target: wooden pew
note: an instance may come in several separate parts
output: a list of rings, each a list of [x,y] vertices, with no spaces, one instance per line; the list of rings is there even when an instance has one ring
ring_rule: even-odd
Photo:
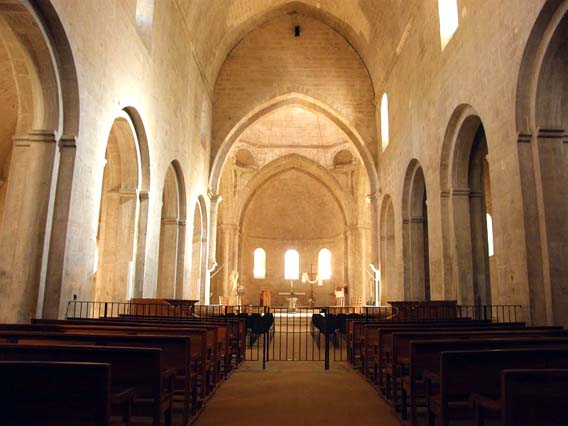
[[[462,325],[424,326],[371,328],[372,332],[376,334],[376,341],[378,342],[372,354],[372,360],[375,371],[375,376],[378,376],[378,385],[384,390],[389,384],[387,375],[392,367],[392,333],[403,332],[449,334],[453,332],[458,333],[467,333],[472,335],[487,335],[488,333],[497,335],[497,336],[513,332],[531,335],[540,335],[546,333],[551,334],[563,335],[564,331],[560,327],[526,328],[505,324],[501,325],[497,324],[490,326],[469,326],[463,323]],[[387,395],[390,395],[390,390],[386,389]]]
[[[502,426],[568,426],[568,416],[566,412],[566,402],[568,398],[568,369],[545,369],[531,370],[523,369],[521,370],[504,370],[501,375],[501,392],[499,400],[489,399],[479,395],[474,400],[474,408],[476,412],[476,422],[478,426],[484,426],[485,417],[500,417]]]
[[[236,346],[230,342],[230,323],[219,321],[183,320],[175,320],[167,319],[161,320],[153,319],[138,319],[138,320],[123,318],[111,318],[113,319],[79,320],[33,320],[34,324],[42,325],[61,326],[68,328],[75,326],[123,326],[134,327],[179,328],[187,329],[196,328],[203,328],[208,330],[208,335],[207,340],[210,352],[209,357],[211,363],[214,367],[212,380],[214,385],[218,383],[220,376],[227,376],[231,368],[231,361],[234,355],[229,349]],[[239,353],[235,353],[235,358],[239,357]],[[241,328],[238,324],[236,328]]]
[[[2,409],[0,414],[2,424],[12,426],[21,426],[40,425],[109,426],[111,418],[111,373],[109,364],[93,363],[28,362],[0,361],[0,398]]]
[[[389,354],[386,358],[386,363],[385,367],[387,384],[392,386],[392,393],[387,391],[387,396],[393,400],[393,404],[398,408],[398,403],[399,381],[401,373],[408,372],[410,353],[410,342],[413,340],[468,339],[491,338],[500,337],[504,338],[529,336],[538,338],[543,337],[568,337],[568,333],[562,329],[556,327],[550,328],[516,328],[512,329],[504,328],[488,328],[474,329],[470,330],[461,328],[444,331],[434,330],[436,331],[408,330],[390,333],[390,341]]]
[[[83,333],[132,334],[162,334],[186,336],[193,339],[193,347],[196,351],[201,349],[201,358],[199,362],[200,396],[203,400],[210,392],[217,381],[219,364],[217,348],[217,330],[215,326],[191,327],[183,327],[159,326],[152,324],[135,324],[123,323],[113,324],[98,320],[75,321],[59,320],[47,320],[49,321],[34,322],[34,324],[0,324],[0,330],[21,330],[32,331],[36,330],[66,333],[74,333],[79,331]]]
[[[172,425],[172,404],[173,380],[162,361],[162,350],[155,348],[103,347],[93,346],[61,346],[6,344],[0,344],[0,361],[43,361],[108,363],[111,367],[112,388],[119,390],[131,388],[135,388],[136,394],[133,406],[133,416],[151,417],[153,426],[159,426],[162,418],[167,426]]]
[[[80,329],[73,333],[25,331],[4,331],[0,330],[0,342],[37,345],[86,345],[128,347],[157,348],[162,349],[162,361],[166,369],[176,373],[175,391],[180,397],[183,408],[184,425],[188,422],[191,415],[195,415],[199,407],[198,400],[198,384],[197,379],[199,372],[199,364],[201,357],[200,348],[192,352],[191,338],[184,336],[152,335],[133,335],[82,333]]]
[[[568,368],[568,349],[503,349],[482,351],[458,351],[442,352],[440,360],[440,373],[438,377],[428,375],[426,384],[427,392],[428,424],[432,426],[436,425],[449,426],[451,419],[474,419],[474,414],[471,399],[472,394],[485,395],[489,398],[498,399],[502,371],[508,369],[541,369],[545,368],[564,369]],[[433,390],[431,384],[432,380],[439,380],[440,385],[439,392]]]
[[[439,340],[439,336],[423,336],[418,337],[424,340],[412,340],[408,343],[410,348],[409,364],[403,368],[409,372],[401,378],[402,387],[401,392],[401,414],[404,421],[408,415],[411,425],[415,426],[417,422],[417,407],[419,398],[425,398],[425,385],[423,379],[424,373],[438,374],[440,365],[440,354],[445,351],[458,350],[478,350],[524,348],[551,348],[568,346],[568,337],[525,336],[486,337],[475,336],[475,337],[455,339],[456,335],[446,336],[445,340]],[[409,333],[405,336],[399,336],[403,338],[408,337]]]
[[[362,354],[364,347],[376,342],[372,341],[373,336],[369,336],[366,331],[365,327],[371,328],[384,326],[389,327],[409,327],[414,326],[418,327],[435,326],[433,325],[441,326],[445,325],[450,326],[455,326],[466,325],[475,326],[490,325],[492,322],[467,319],[439,320],[405,321],[381,320],[347,319],[346,322],[348,354],[348,359],[354,366]],[[520,326],[524,326],[524,323],[514,323]]]

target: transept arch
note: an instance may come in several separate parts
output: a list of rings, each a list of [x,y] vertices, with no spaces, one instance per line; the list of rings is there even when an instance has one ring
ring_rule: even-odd
[[[349,140],[355,147],[359,157],[363,163],[368,176],[371,194],[379,192],[379,181],[377,172],[371,155],[358,131],[354,128],[335,111],[330,107],[322,102],[312,97],[299,93],[289,93],[284,95],[276,97],[255,108],[243,117],[233,128],[222,143],[213,162],[210,175],[209,186],[212,192],[217,193],[219,188],[221,173],[232,147],[243,132],[263,116],[275,110],[291,106],[298,106],[325,116],[338,126],[345,134]]]

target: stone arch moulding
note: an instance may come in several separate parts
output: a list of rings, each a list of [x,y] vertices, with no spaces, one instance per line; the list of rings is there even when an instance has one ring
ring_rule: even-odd
[[[38,200],[42,208],[20,205],[23,198],[17,191],[8,191],[5,220],[7,229],[18,230],[0,235],[0,247],[15,247],[15,239],[23,252],[1,262],[0,269],[9,271],[7,279],[0,282],[0,286],[12,295],[0,298],[8,301],[9,307],[4,314],[11,316],[7,320],[27,320],[33,315],[39,317],[43,315],[55,317],[61,314],[68,296],[62,292],[63,272],[76,144],[79,127],[79,92],[75,65],[71,48],[64,29],[51,2],[30,0],[19,1],[7,0],[0,13],[16,38],[24,37],[20,43],[34,72],[31,80],[35,98],[32,115],[26,124],[18,127],[11,164],[18,165],[10,170],[14,182],[21,181],[22,175],[34,194],[28,194],[26,198]],[[37,258],[23,271],[12,261],[23,257]],[[24,292],[10,290],[13,286],[25,288]],[[46,181],[51,182],[50,187],[39,183]]]
[[[367,173],[369,179],[370,193],[375,194],[379,192],[379,181],[378,174],[371,155],[366,146],[364,141],[355,129],[350,125],[335,111],[325,104],[309,96],[297,93],[292,93],[274,98],[251,111],[240,120],[228,134],[219,149],[212,164],[209,185],[212,193],[218,193],[222,170],[232,147],[239,137],[246,129],[263,116],[275,110],[288,106],[299,106],[307,109],[313,112],[323,114],[340,128],[354,145]]]
[[[317,181],[325,187],[336,201],[342,212],[345,226],[347,227],[351,225],[353,221],[352,207],[353,203],[345,193],[343,189],[334,177],[323,167],[314,161],[298,154],[289,154],[275,160],[263,167],[261,171],[253,177],[244,189],[241,197],[239,197],[239,203],[233,211],[232,223],[242,225],[243,216],[250,202],[259,189],[273,178],[292,169],[308,175]]]
[[[528,289],[526,291],[529,309],[528,316],[536,324],[568,325],[566,286],[568,277],[567,256],[568,226],[557,218],[568,215],[568,173],[566,165],[568,161],[568,116],[566,106],[568,80],[566,67],[568,52],[565,46],[568,35],[568,0],[552,0],[545,3],[533,26],[526,45],[519,72],[516,97],[516,128],[518,136],[517,143],[522,194]]]

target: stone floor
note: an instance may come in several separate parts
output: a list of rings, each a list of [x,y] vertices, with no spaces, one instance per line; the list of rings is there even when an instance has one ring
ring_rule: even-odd
[[[263,372],[261,363],[247,361],[232,374],[209,401],[205,410],[196,423],[197,426],[253,426],[258,425],[277,426],[282,425],[307,426],[318,425],[335,426],[399,426],[399,423],[390,410],[389,406],[377,395],[376,391],[344,362],[333,363],[330,370],[325,371],[322,362],[300,362],[270,361]]]

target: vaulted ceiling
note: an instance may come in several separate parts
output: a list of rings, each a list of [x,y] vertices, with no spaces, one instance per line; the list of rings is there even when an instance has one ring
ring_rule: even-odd
[[[344,37],[360,55],[368,69],[376,91],[380,90],[393,65],[410,26],[416,5],[422,0],[305,0],[301,1],[277,0],[194,0],[190,1],[175,0],[178,8],[185,18],[194,54],[199,62],[210,89],[212,92],[220,69],[228,54],[245,35],[263,22],[282,14],[290,14],[291,24],[294,18],[294,12],[316,18],[328,25]]]

